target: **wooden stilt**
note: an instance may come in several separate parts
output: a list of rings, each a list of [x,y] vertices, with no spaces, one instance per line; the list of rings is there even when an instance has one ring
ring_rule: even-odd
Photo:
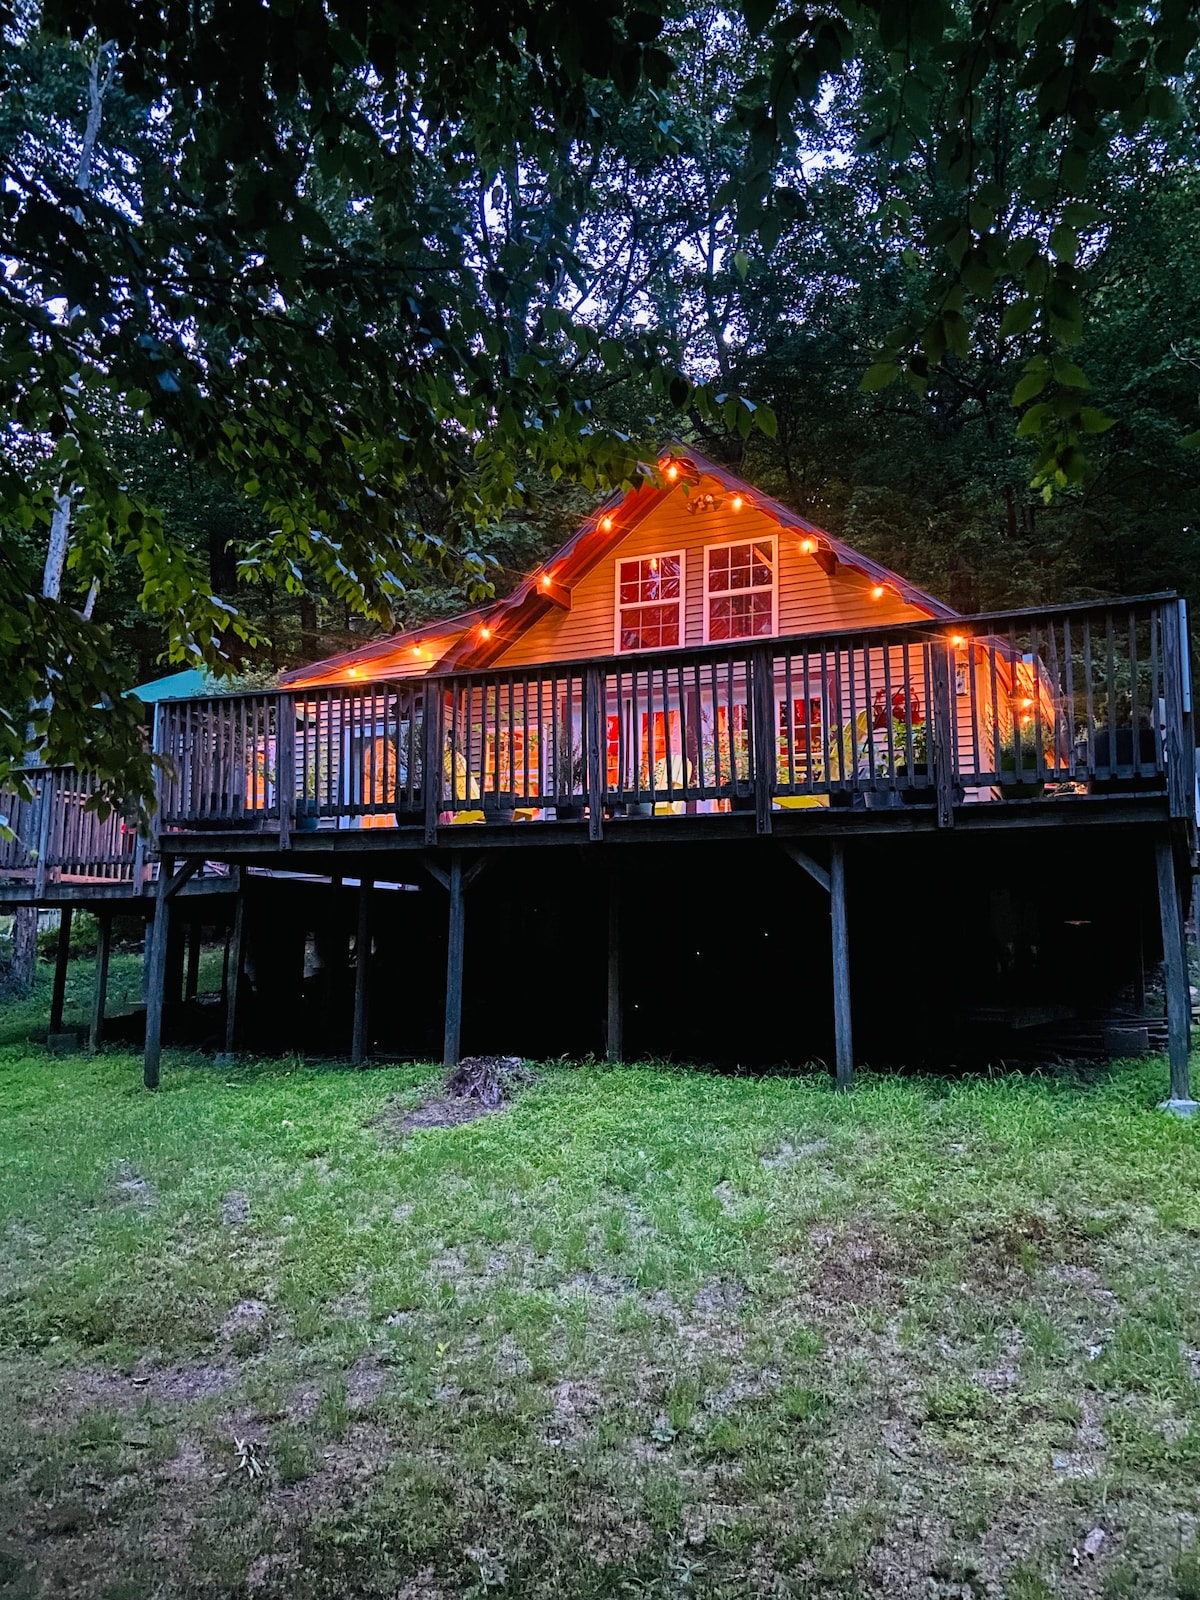
[[[354,1009],[351,1056],[352,1064],[361,1065],[367,1055],[368,1039],[369,978],[371,944],[370,919],[372,880],[364,878],[359,885],[355,957]]]
[[[449,902],[449,923],[443,1064],[448,1068],[457,1065],[460,1059],[465,933],[465,906],[462,857],[457,850],[452,857],[448,878]]]
[[[172,916],[169,923],[164,994],[168,1002],[177,1004],[183,999],[184,983],[186,926],[177,918]]]
[[[175,872],[174,858],[164,855],[160,858],[156,888],[154,916],[151,933],[152,942],[147,986],[146,1031],[144,1062],[144,1084],[149,1089],[156,1089],[159,1085],[162,1039],[162,1022],[167,976],[168,950],[170,944],[171,900],[190,878],[199,865],[199,861],[187,861]]]
[[[112,913],[106,909],[100,911],[97,951],[95,961],[92,1012],[89,1033],[89,1048],[96,1051],[102,1042],[106,1002],[111,945]]]
[[[1167,1105],[1178,1108],[1195,1106],[1191,1096],[1189,1065],[1189,995],[1185,958],[1180,897],[1175,872],[1173,851],[1170,839],[1165,835],[1156,840],[1156,866],[1165,968],[1170,1078],[1170,1096]]]
[[[845,872],[843,847],[840,841],[835,841],[831,850],[830,879],[836,1068],[838,1089],[849,1089],[853,1081],[853,1059],[849,955],[845,892]]]
[[[167,969],[170,911],[169,885],[173,871],[173,858],[164,854],[160,859],[156,886],[154,918],[148,929],[150,952],[146,975],[146,1030],[144,1054],[144,1084],[147,1089],[157,1089],[160,1077],[162,1020]]]
[[[606,1055],[609,1062],[620,1062],[623,1058],[623,1002],[621,982],[621,917],[620,882],[615,867],[610,867],[608,879],[607,1011],[606,1022]]]
[[[198,992],[199,970],[202,942],[202,925],[198,922],[192,922],[188,929],[186,972],[184,991],[184,998],[188,1001],[194,1000]]]
[[[245,889],[241,888],[236,896],[233,922],[227,947],[227,976],[225,986],[225,1053],[232,1056],[235,1052],[238,1022],[238,1008],[244,963],[245,905]]]
[[[73,910],[69,905],[61,909],[53,982],[49,1026],[49,1033],[53,1035],[62,1033],[65,1000],[65,987],[68,967],[70,938],[73,916]]]

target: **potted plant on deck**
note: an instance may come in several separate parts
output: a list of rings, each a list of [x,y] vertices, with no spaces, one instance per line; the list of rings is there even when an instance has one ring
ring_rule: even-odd
[[[1004,800],[1037,799],[1044,795],[1045,781],[1035,775],[1042,763],[1042,754],[1032,731],[1021,735],[1019,751],[1014,730],[1000,748],[998,770],[999,787]]]

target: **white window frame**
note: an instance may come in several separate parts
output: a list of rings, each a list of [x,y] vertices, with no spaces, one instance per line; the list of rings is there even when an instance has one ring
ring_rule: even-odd
[[[648,653],[658,649],[683,648],[687,643],[686,633],[687,621],[686,552],[682,549],[673,551],[650,551],[643,554],[618,554],[614,563],[614,653],[624,655]],[[624,561],[648,562],[655,560],[661,562],[675,559],[679,564],[680,595],[677,602],[650,602],[665,605],[677,603],[679,610],[679,645],[673,646],[623,648],[621,643],[623,610],[643,609],[647,602],[639,601],[623,608],[621,600],[621,567]]]
[[[713,642],[710,630],[710,607],[713,596],[710,590],[711,554],[716,551],[730,549],[747,544],[770,545],[771,551],[772,583],[770,587],[771,601],[771,637],[779,635],[779,542],[774,534],[760,537],[746,536],[705,547],[704,578],[704,643]],[[727,643],[751,643],[762,635],[753,634],[716,642]],[[714,598],[724,598],[731,594],[763,592],[761,588],[724,592]]]

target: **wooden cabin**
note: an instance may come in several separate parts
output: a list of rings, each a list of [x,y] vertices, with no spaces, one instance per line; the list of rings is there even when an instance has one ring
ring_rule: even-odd
[[[964,992],[980,1013],[1098,1015],[1125,994],[1134,1020],[1157,949],[1166,962],[1175,1089],[1185,1091],[1188,1002],[1182,929],[1195,857],[1195,764],[1186,609],[1173,594],[966,617],[690,449],[672,447],[640,486],[603,504],[555,555],[502,600],[286,673],[278,691],[161,702],[153,741],[166,762],[151,845],[105,838],[99,871],[153,902],[161,933],[179,889],[220,864],[243,924],[249,895],[256,933],[238,932],[225,1008],[232,1046],[251,970],[259,1045],[315,971],[326,976],[323,1016],[354,1053],[427,1051],[434,995],[445,1060],[458,1058],[465,1020],[472,1048],[545,1052],[636,1049],[703,1057],[718,1033],[747,1061],[832,1057],[848,1082],[860,1025],[878,1059],[881,1008],[897,1037],[957,1026]],[[66,839],[83,807],[44,800],[0,861],[17,878],[32,828]],[[37,852],[38,892],[87,882],[80,843]],[[167,939],[156,936],[148,999],[148,1082],[156,1079]],[[386,995],[405,994],[411,1028],[387,1014]],[[87,782],[59,776],[45,783],[71,796]],[[722,990],[759,996],[744,1012]]]

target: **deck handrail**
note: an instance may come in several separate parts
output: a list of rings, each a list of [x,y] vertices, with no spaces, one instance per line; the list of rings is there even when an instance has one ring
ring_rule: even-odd
[[[583,810],[595,838],[612,809],[751,805],[764,832],[780,806],[893,803],[897,795],[934,805],[946,825],[963,799],[1077,787],[1166,788],[1172,817],[1192,817],[1194,782],[1184,603],[1175,594],[1159,594],[807,633],[526,665],[507,665],[163,702],[157,748],[182,772],[164,788],[162,818],[169,827],[277,827],[286,843],[294,826],[367,826],[368,819],[423,825],[431,841],[442,821],[461,815]]]

